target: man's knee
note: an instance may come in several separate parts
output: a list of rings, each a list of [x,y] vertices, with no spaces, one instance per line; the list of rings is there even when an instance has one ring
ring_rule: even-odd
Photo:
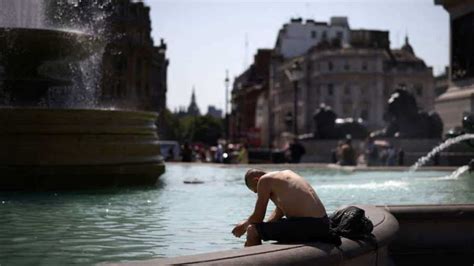
[[[250,238],[260,238],[258,232],[258,231],[255,225],[251,224],[247,227],[247,236]]]

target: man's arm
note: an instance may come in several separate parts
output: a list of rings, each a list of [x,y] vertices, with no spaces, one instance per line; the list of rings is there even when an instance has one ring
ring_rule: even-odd
[[[270,184],[271,180],[267,178],[261,178],[257,185],[257,199],[254,211],[247,220],[241,222],[231,231],[237,238],[244,234],[250,224],[255,223],[259,223],[263,221],[268,203],[270,197],[271,189]]]
[[[263,222],[271,192],[271,179],[269,178],[261,178],[258,183],[257,186],[257,200],[255,206],[254,211],[250,217],[247,220],[250,224]]]
[[[284,215],[283,211],[278,207],[276,207],[268,219],[267,222],[273,222],[278,220],[282,218]]]

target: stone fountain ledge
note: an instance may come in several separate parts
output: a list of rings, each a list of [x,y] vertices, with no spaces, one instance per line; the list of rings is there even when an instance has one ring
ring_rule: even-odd
[[[374,223],[374,228],[373,233],[377,242],[377,247],[370,243],[365,241],[354,241],[349,239],[343,238],[341,247],[337,247],[331,244],[318,242],[303,244],[266,244],[259,246],[226,251],[217,252],[163,259],[155,259],[147,261],[128,262],[109,265],[159,265],[192,264],[215,265],[268,265],[272,264],[285,265],[389,265],[388,252],[388,245],[394,238],[398,230],[398,223],[394,216],[384,209],[373,206],[358,206],[365,210],[367,216]]]
[[[474,204],[451,204],[447,205],[395,205],[383,206],[384,209],[394,215],[399,223],[399,230],[395,238],[389,246],[389,253],[396,265],[473,265],[474,259]]]

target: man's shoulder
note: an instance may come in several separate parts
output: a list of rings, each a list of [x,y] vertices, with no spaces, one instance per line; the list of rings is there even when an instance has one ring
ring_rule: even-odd
[[[271,172],[267,173],[264,175],[259,179],[259,183],[263,183],[270,184],[274,182],[278,179],[281,179],[282,173],[282,171],[273,171],[275,172]]]
[[[281,171],[271,171],[273,172],[268,172],[261,177],[262,178],[272,178],[279,174]]]
[[[288,169],[285,170],[270,172],[261,177],[262,178],[276,180],[276,179],[280,180],[282,179],[286,179],[289,177],[293,177],[298,175],[293,171]]]

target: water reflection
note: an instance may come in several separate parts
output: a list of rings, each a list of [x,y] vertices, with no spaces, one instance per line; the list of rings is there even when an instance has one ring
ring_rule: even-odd
[[[78,263],[95,263],[99,261],[111,261],[161,256],[167,253],[164,249],[168,247],[167,237],[171,233],[166,224],[169,216],[169,206],[165,204],[160,204],[163,184],[153,189],[148,188],[121,190],[107,190],[87,192],[10,193],[0,193],[1,202],[0,213],[0,263],[37,263],[45,258],[47,264]]]

